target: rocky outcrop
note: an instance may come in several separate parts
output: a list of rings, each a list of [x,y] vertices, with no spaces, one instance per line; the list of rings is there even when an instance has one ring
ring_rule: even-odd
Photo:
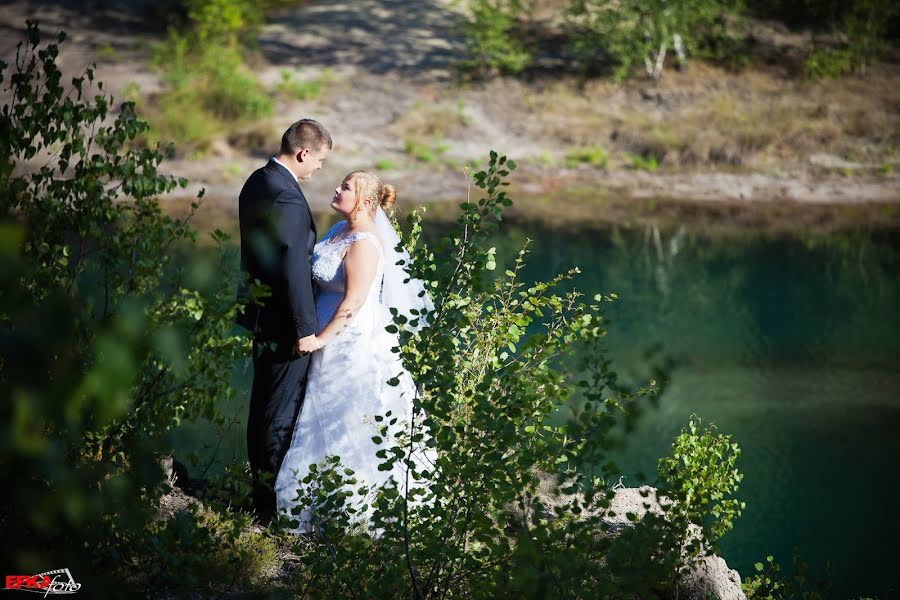
[[[718,556],[710,555],[695,560],[689,573],[682,579],[680,596],[689,600],[705,600],[714,596],[720,600],[747,600],[742,588],[740,576],[736,570],[730,569],[724,559]]]
[[[690,600],[706,600],[713,597],[722,600],[747,600],[741,586],[740,574],[735,570],[729,568],[725,560],[715,555],[695,557],[691,562],[687,573],[682,579],[679,586],[679,598]],[[620,486],[614,488],[609,507],[601,515],[604,522],[610,526],[610,531],[615,534],[641,520],[646,514],[651,513],[662,516],[665,512],[663,507],[667,500],[664,496],[658,496],[655,488],[646,485],[638,488],[631,488]],[[543,504],[550,508],[571,502],[577,495],[561,493],[555,484],[552,477],[546,474],[540,474],[540,482],[537,495]],[[697,526],[692,525],[687,534],[689,538],[701,538],[701,532]],[[628,518],[630,514],[634,516],[633,520]]]

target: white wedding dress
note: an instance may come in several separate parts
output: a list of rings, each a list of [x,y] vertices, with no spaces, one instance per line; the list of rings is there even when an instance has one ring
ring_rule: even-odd
[[[355,492],[349,499],[358,507],[363,499],[354,491],[362,485],[375,489],[393,476],[401,493],[405,492],[406,466],[402,460],[396,461],[391,471],[380,471],[377,466],[384,461],[376,456],[377,451],[390,445],[391,438],[379,447],[371,438],[378,435],[378,427],[398,416],[398,421],[392,431],[407,424],[416,390],[410,375],[403,367],[398,354],[390,350],[398,345],[397,335],[388,333],[384,328],[391,323],[391,313],[380,301],[385,258],[380,237],[370,232],[357,232],[337,241],[331,241],[347,227],[344,220],[333,227],[315,247],[312,262],[312,271],[316,286],[316,311],[320,327],[328,323],[342,300],[345,292],[343,255],[352,243],[365,244],[366,249],[379,254],[377,272],[364,304],[336,338],[312,354],[305,396],[288,451],[277,476],[275,489],[278,510],[290,519],[300,521],[295,531],[308,533],[314,530],[312,512],[305,507],[298,516],[291,513],[298,504],[298,493],[305,492],[302,480],[310,471],[309,464],[320,463],[328,456],[339,455],[342,467],[353,469],[357,484],[347,487]],[[418,442],[412,458],[419,468],[434,469],[434,455]],[[385,415],[389,410],[392,416],[379,423],[372,418],[376,415]],[[371,506],[358,517],[367,521],[372,511]],[[399,386],[388,385],[388,379],[399,378]]]

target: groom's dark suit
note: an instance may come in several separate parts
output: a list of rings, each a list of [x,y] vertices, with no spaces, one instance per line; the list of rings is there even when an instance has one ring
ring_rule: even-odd
[[[291,440],[294,424],[301,408],[310,356],[293,354],[298,339],[318,332],[311,272],[311,258],[316,240],[316,229],[306,200],[294,175],[272,159],[248,178],[239,196],[239,213],[241,244],[241,267],[251,282],[255,279],[270,287],[271,295],[257,304],[249,304],[237,319],[238,323],[253,332],[254,374],[247,428],[248,457],[254,484],[254,505],[261,518],[267,519],[275,510],[274,480]],[[244,285],[239,293],[245,298],[247,289]],[[269,481],[262,473],[270,473],[272,477]]]

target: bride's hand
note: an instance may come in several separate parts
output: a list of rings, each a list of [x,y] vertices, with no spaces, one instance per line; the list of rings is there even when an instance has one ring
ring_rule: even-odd
[[[314,335],[310,335],[303,338],[299,339],[295,347],[295,353],[302,355],[310,354],[318,349],[323,345],[320,341],[318,336]]]

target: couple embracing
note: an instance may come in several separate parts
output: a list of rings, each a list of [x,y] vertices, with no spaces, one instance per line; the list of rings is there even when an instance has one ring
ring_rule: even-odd
[[[410,258],[404,250],[398,250],[399,238],[386,214],[396,201],[395,190],[369,171],[356,171],[347,175],[336,189],[330,205],[343,218],[319,240],[313,218],[300,184],[321,168],[333,145],[329,132],[315,120],[303,119],[290,126],[284,134],[279,152],[248,178],[239,196],[241,267],[249,279],[268,286],[269,295],[247,305],[237,321],[253,333],[253,381],[247,426],[248,455],[253,483],[253,504],[261,523],[266,524],[278,513],[288,518],[294,531],[307,533],[315,531],[314,507],[300,502],[310,465],[320,463],[329,456],[338,455],[343,466],[351,468],[358,483],[376,489],[393,477],[398,487],[404,483],[405,461],[396,461],[392,470],[379,470],[373,417],[388,412],[402,420],[411,416],[415,385],[394,349],[398,344],[397,334],[388,333],[392,307],[412,320],[432,307],[421,281],[411,279],[402,266]],[[433,469],[434,455],[424,451],[413,457],[422,468]],[[396,377],[400,385],[387,384]]]

